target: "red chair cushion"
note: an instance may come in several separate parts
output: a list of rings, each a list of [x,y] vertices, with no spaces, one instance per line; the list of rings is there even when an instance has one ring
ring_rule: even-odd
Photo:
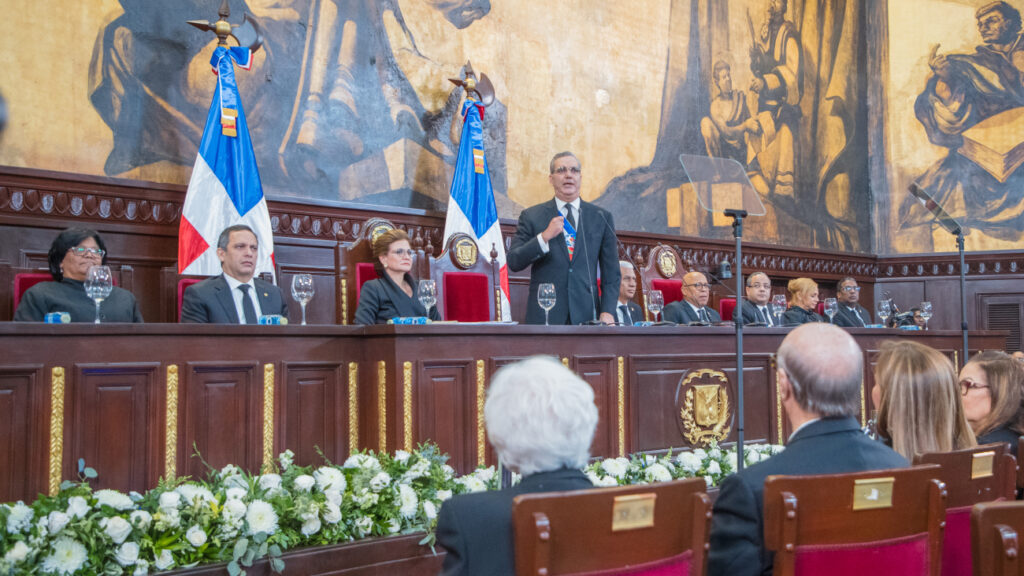
[[[727,322],[733,320],[733,313],[736,306],[736,298],[722,298],[719,302],[719,310],[722,320]]]
[[[928,533],[923,533],[906,537],[851,544],[797,546],[795,554],[795,568],[794,572],[796,576],[855,576],[874,575],[927,576],[929,572],[928,543]]]
[[[816,307],[816,313],[822,316],[826,316],[824,311],[825,307],[824,301],[819,301]]]
[[[453,320],[461,322],[483,322],[491,320],[489,302],[488,279],[486,275],[481,273],[459,272],[445,272],[443,278],[444,320]]]
[[[179,324],[181,321],[181,313],[183,301],[183,296],[186,289],[190,286],[198,283],[202,281],[202,278],[183,278],[179,280],[177,288],[177,317]]]
[[[15,275],[13,290],[13,300],[14,310],[17,310],[21,298],[25,291],[39,283],[53,280],[53,276],[48,272],[41,272],[39,273],[20,273]]]
[[[666,559],[662,559],[641,564],[625,569],[614,569],[573,573],[565,576],[689,576],[693,553],[691,549],[683,553]]]
[[[360,294],[362,285],[366,282],[372,280],[377,279],[378,275],[376,269],[372,263],[356,263],[355,280],[356,278],[356,300],[358,301]]]
[[[676,279],[653,279],[651,282],[651,290],[659,290],[662,292],[664,306],[672,302],[683,300],[682,289],[682,280]]]
[[[972,576],[973,570],[971,552],[970,517],[972,506],[965,506],[956,508],[949,508],[946,512],[946,523],[944,534],[942,561],[942,567],[941,571],[943,575],[953,575]]]

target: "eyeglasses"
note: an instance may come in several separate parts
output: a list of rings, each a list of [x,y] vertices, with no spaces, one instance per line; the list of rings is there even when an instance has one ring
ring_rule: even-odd
[[[579,167],[571,167],[561,166],[553,171],[553,173],[561,175],[565,175],[567,172],[576,175],[580,174],[581,170]]]
[[[97,257],[101,258],[105,255],[105,251],[101,249],[95,248],[77,247],[73,247],[68,250],[77,256],[82,257]]]
[[[966,379],[960,381],[959,385],[961,388],[961,393],[964,397],[968,394],[970,390],[977,389],[981,389],[988,388],[988,385],[977,382],[970,380]]]
[[[760,289],[771,289],[771,284],[767,283],[762,283],[764,284],[749,284],[748,286],[749,288]]]
[[[698,290],[709,290],[711,286],[709,283],[696,283],[692,284],[686,284],[685,286],[689,287],[693,287],[697,289]]]
[[[390,252],[392,254],[402,257],[407,256],[412,257],[414,252],[410,249],[398,249]]]
[[[858,286],[847,286],[842,288],[842,291],[849,292],[859,292],[862,288]]]

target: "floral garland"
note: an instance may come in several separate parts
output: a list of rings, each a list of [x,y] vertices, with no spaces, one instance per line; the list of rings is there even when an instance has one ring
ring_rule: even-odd
[[[121,575],[143,576],[150,573],[226,561],[230,576],[240,576],[257,559],[268,558],[275,573],[283,570],[282,552],[296,547],[336,544],[374,536],[427,532],[421,543],[433,545],[433,532],[440,504],[455,494],[499,489],[501,476],[490,466],[458,478],[436,446],[427,444],[410,453],[399,450],[392,455],[363,452],[352,455],[342,465],[296,466],[291,450],[280,454],[275,471],[254,476],[231,464],[210,473],[208,481],[198,482],[185,478],[163,482],[145,494],[103,490],[93,491],[86,482],[65,482],[56,496],[43,496],[31,505],[20,503],[0,505],[0,574]],[[608,459],[591,464],[584,470],[596,486],[635,484],[702,476],[713,486],[735,468],[735,451],[714,448],[658,457],[648,455]],[[745,461],[750,465],[782,450],[779,446],[747,445]]]

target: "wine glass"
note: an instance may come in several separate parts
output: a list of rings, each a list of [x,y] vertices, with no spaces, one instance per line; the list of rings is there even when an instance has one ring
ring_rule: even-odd
[[[878,316],[882,321],[883,326],[886,325],[888,317],[891,315],[891,305],[890,300],[882,300],[878,302],[876,307]]]
[[[782,294],[778,294],[773,296],[772,300],[773,312],[777,326],[782,324],[781,319],[784,312],[787,308],[786,296]]]
[[[293,276],[291,290],[293,299],[300,303],[302,311],[302,320],[301,325],[307,325],[306,318],[306,305],[313,297],[315,293],[315,285],[311,274],[297,274]]]
[[[556,300],[556,293],[554,283],[541,283],[538,288],[537,298],[539,306],[545,311],[545,326],[549,325],[548,317],[549,315],[549,311],[555,306]]]
[[[84,285],[87,294],[95,303],[96,310],[95,319],[95,323],[100,323],[100,308],[101,302],[109,296],[113,287],[112,275],[109,267],[104,265],[96,265],[89,268]]]
[[[436,284],[434,280],[430,279],[428,280],[423,280],[418,283],[417,293],[419,301],[425,309],[428,317],[430,316],[430,310],[437,303],[436,288]]]
[[[828,316],[830,324],[831,322],[832,324],[834,316],[837,312],[837,302],[836,298],[826,298],[824,301],[824,313]]]
[[[660,314],[664,306],[663,294],[661,290],[649,290],[647,304],[648,308],[655,316],[655,322],[660,322]]]
[[[929,329],[928,328],[928,322],[933,315],[932,304],[930,301],[925,301],[920,303],[920,314],[921,318],[925,321],[925,330]]]

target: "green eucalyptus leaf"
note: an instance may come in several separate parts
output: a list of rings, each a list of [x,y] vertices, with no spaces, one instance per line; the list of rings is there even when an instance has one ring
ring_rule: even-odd
[[[235,544],[233,549],[232,558],[233,561],[236,561],[244,555],[248,546],[248,540],[245,538],[240,538]]]
[[[227,570],[230,576],[238,576],[243,573],[239,565],[235,560],[227,564]]]
[[[276,573],[280,574],[284,571],[285,563],[279,558],[272,558],[270,562],[271,569]]]

